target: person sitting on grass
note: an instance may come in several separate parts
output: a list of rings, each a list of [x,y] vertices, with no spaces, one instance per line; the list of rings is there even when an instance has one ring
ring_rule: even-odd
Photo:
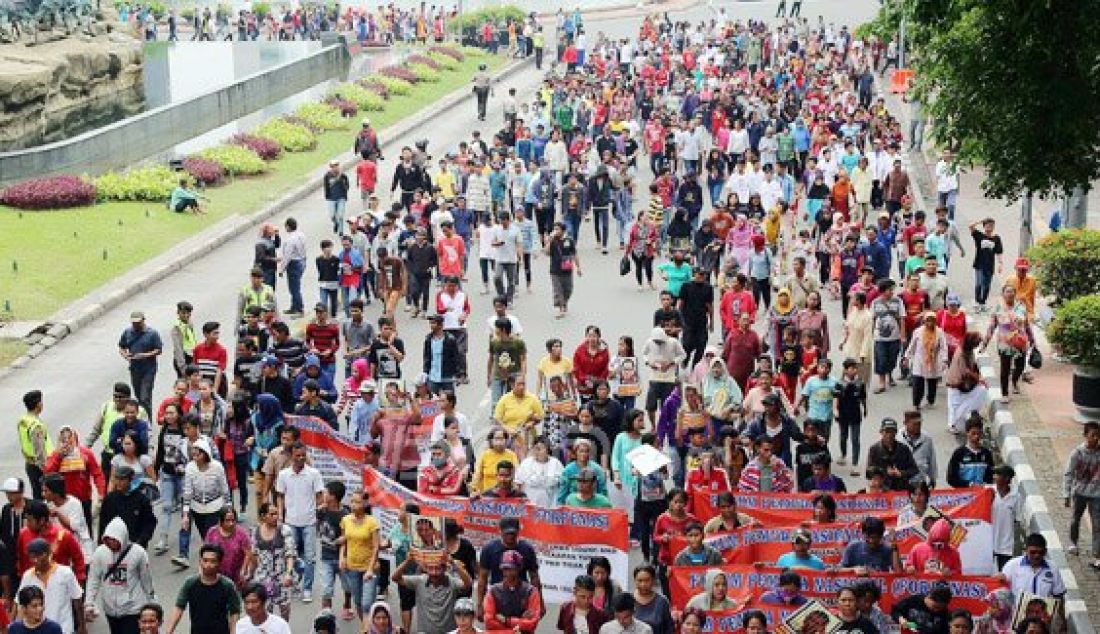
[[[189,208],[194,215],[202,215],[207,213],[200,208],[199,199],[210,200],[193,190],[187,189],[187,179],[180,179],[179,184],[171,193],[170,197],[169,206],[172,211],[180,214]]]

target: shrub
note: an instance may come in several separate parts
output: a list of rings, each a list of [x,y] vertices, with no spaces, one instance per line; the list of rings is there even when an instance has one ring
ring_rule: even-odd
[[[326,98],[324,103],[338,110],[343,117],[354,117],[358,112],[358,106],[352,101],[337,95],[333,95]]]
[[[414,72],[407,68],[399,66],[391,66],[393,65],[384,67],[377,72],[382,75],[390,78],[403,80],[411,84],[417,83],[418,79]]]
[[[1100,294],[1091,294],[1068,300],[1057,310],[1055,318],[1047,330],[1048,339],[1057,351],[1072,363],[1083,366],[1100,367]]]
[[[444,54],[431,51],[433,52],[429,52],[428,57],[434,61],[444,70],[452,71],[458,69],[460,62],[453,58]]]
[[[368,76],[367,81],[378,81],[384,85],[389,94],[398,96],[402,96],[411,94],[413,83],[399,78],[395,78],[380,74]]]
[[[57,209],[90,205],[96,201],[96,185],[74,176],[52,176],[32,179],[14,184],[0,191],[0,204],[23,209],[35,210],[44,209]]]
[[[308,122],[314,127],[323,130],[331,130],[346,129],[348,125],[340,110],[326,103],[309,103],[298,107],[293,115]]]
[[[321,133],[322,129],[311,122],[292,113],[281,117],[282,120],[288,123],[304,128],[315,136]]]
[[[463,61],[465,56],[461,49],[451,46],[437,45],[429,48],[429,54],[438,56],[447,57],[457,62]]]
[[[384,107],[384,98],[373,92],[355,83],[348,82],[337,86],[332,90],[332,94],[338,94],[354,103],[362,111],[381,111]]]
[[[439,82],[441,80],[441,76],[439,72],[421,64],[411,64],[407,67],[412,71],[416,77],[418,82],[433,83]]]
[[[259,1],[257,2],[253,2],[252,7],[252,12],[261,20],[271,14],[271,6],[270,2],[264,1]]]
[[[127,201],[166,201],[170,196],[171,192],[178,184],[180,175],[164,165],[148,165],[138,167],[119,173],[110,171],[94,179],[98,199],[102,201],[108,200]]]
[[[237,134],[229,140],[231,144],[241,146],[251,150],[257,154],[262,159],[266,161],[270,161],[278,159],[282,152],[282,148],[280,144],[270,139],[249,134]]]
[[[390,91],[386,84],[377,78],[365,78],[355,82],[357,85],[376,94],[384,99],[388,99],[390,95]],[[395,82],[399,80],[391,80]]]
[[[1100,231],[1091,229],[1062,230],[1047,236],[1028,252],[1043,294],[1055,296],[1057,304],[1080,296],[1100,293],[1100,275],[1096,274],[1100,267]]]
[[[419,64],[427,67],[435,71],[442,70],[442,65],[436,60],[429,56],[417,54],[408,57],[405,61],[409,64]]]
[[[479,28],[487,20],[495,24],[502,26],[509,21],[522,22],[526,16],[522,9],[514,5],[496,7],[489,7],[470,12],[465,12],[448,21],[447,26],[453,32],[461,32],[465,29],[472,28]]]
[[[308,128],[295,124],[285,119],[272,119],[255,130],[255,135],[275,141],[287,152],[299,152],[309,150],[316,146],[316,137]]]
[[[185,159],[183,165],[184,170],[188,173],[195,182],[208,186],[219,184],[224,179],[226,171],[224,167],[218,162],[205,158],[197,156],[192,156]]]
[[[241,145],[229,144],[224,144],[204,150],[198,154],[199,157],[217,163],[225,170],[226,174],[233,176],[242,175],[253,175],[262,173],[267,170],[267,165],[257,153]]]

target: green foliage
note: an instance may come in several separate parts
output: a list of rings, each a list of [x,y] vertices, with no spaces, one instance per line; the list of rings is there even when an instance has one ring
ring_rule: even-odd
[[[418,81],[431,83],[435,83],[441,80],[441,73],[423,64],[414,63],[407,66],[416,76]]]
[[[1066,302],[1057,310],[1055,318],[1047,330],[1048,339],[1057,351],[1074,364],[1086,366],[1100,367],[1100,295],[1093,294],[1080,297]]]
[[[1057,302],[1064,302],[1085,295],[1100,294],[1100,245],[1100,230],[1078,229],[1051,233],[1028,251],[1042,294],[1054,296]]]
[[[486,20],[503,27],[508,21],[521,22],[526,16],[525,12],[515,4],[497,7],[488,7],[471,12],[463,13],[447,22],[448,28],[453,32],[459,32],[467,28],[479,28]]]
[[[232,5],[227,3],[219,3],[215,9],[215,13],[216,17],[221,18],[227,18],[236,14]]]
[[[376,81],[385,85],[388,91],[392,95],[403,96],[411,93],[413,86],[411,83],[403,80],[387,77],[379,74],[372,74],[366,78],[371,81]]]
[[[252,6],[252,10],[257,16],[261,20],[271,14],[271,3],[266,1],[261,1],[259,2],[253,2]]]
[[[225,144],[202,150],[197,156],[216,162],[221,165],[230,176],[244,175],[254,175],[262,173],[267,170],[267,165],[263,159],[253,151],[241,145]]]
[[[456,70],[459,66],[460,62],[449,56],[438,52],[430,52],[426,55],[434,60],[444,69],[448,71]]]
[[[348,121],[342,115],[339,109],[324,103],[309,103],[300,106],[294,111],[294,115],[308,122],[314,127],[325,130],[347,129]]]
[[[903,13],[900,5],[893,2],[888,2],[881,5],[873,20],[861,24],[854,29],[854,37],[864,39],[874,36],[885,42],[890,41],[898,31]]]
[[[356,104],[360,111],[369,112],[375,112],[382,111],[385,106],[385,100],[377,94],[355,83],[350,82],[338,85],[330,90],[329,95],[337,95]]]
[[[940,144],[957,147],[962,164],[982,164],[987,168],[983,189],[988,197],[1016,199],[1029,191],[1038,194],[1063,194],[1100,178],[1100,51],[1100,2],[1035,2],[1016,0],[905,0],[918,92],[935,124],[933,135]]]
[[[166,201],[170,196],[171,192],[178,184],[180,175],[164,165],[145,165],[121,172],[110,171],[93,179],[97,192],[98,201]]]
[[[316,144],[316,136],[306,127],[293,124],[282,119],[272,119],[265,123],[255,130],[254,134],[260,137],[267,138],[278,143],[286,152],[300,152],[312,149]]]

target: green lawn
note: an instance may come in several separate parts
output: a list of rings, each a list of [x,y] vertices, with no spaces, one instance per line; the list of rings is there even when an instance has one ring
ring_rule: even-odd
[[[26,343],[19,339],[0,339],[0,367],[6,366],[19,357],[26,351],[28,347]]]
[[[11,317],[21,320],[43,319],[72,301],[200,231],[233,214],[249,214],[304,182],[314,170],[351,147],[358,117],[349,122],[348,129],[320,134],[316,149],[302,153],[285,153],[264,176],[242,179],[207,191],[211,201],[205,205],[207,215],[199,217],[169,213],[161,203],[114,202],[67,210],[32,212],[0,207],[0,307],[10,301]],[[436,101],[468,83],[479,63],[487,63],[491,70],[504,65],[505,58],[468,55],[455,72],[444,72],[440,83],[416,85],[410,95],[390,98],[384,111],[368,113],[375,127],[382,129]]]

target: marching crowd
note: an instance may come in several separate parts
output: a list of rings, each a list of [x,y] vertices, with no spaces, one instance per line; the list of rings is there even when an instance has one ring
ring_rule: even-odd
[[[834,569],[943,576],[927,593],[898,597],[889,613],[878,608],[881,587],[870,581],[839,590],[832,605],[843,632],[1008,632],[1019,593],[1061,598],[1066,589],[1039,533],[1015,542],[1023,508],[1009,466],[997,463],[984,433],[988,397],[975,354],[989,347],[999,356],[1002,395],[1016,393],[1032,355],[1036,284],[1022,258],[1004,275],[1003,249],[993,218],[960,227],[954,222],[958,180],[949,154],[936,168],[939,204],[926,214],[903,165],[901,124],[874,87],[885,45],[807,18],[766,23],[734,21],[721,10],[705,24],[674,23],[666,16],[646,16],[635,39],[589,38],[579,13],[561,17],[557,61],[531,100],[505,95],[501,130],[471,137],[433,159],[426,140],[400,151],[386,195],[380,138],[366,119],[353,145],[362,160],[351,175],[334,163],[321,184],[335,237],[309,244],[295,219],[262,227],[233,323],[194,323],[195,306],[182,300],[165,338],[137,311],[116,345],[131,373],[95,411],[91,432],[47,426],[49,395],[27,391],[18,430],[27,473],[1,483],[8,500],[0,513],[0,614],[8,632],[79,632],[104,619],[113,633],[175,631],[185,610],[194,632],[285,633],[292,608],[321,599],[314,631],[335,632],[339,620],[356,620],[370,633],[512,631],[592,634],[700,632],[713,611],[740,611],[746,632],[775,631],[760,606],[805,604],[801,569],[824,569],[808,530],[795,530],[775,588],[747,602],[731,597],[719,553],[704,538],[760,523],[737,506],[737,493],[813,493],[815,523],[835,521],[838,495],[862,480],[861,493],[908,492],[910,503],[896,519],[867,516]],[[421,562],[411,551],[420,509],[408,504],[384,533],[367,494],[321,476],[301,439],[304,427],[323,423],[367,450],[369,466],[424,495],[527,500],[538,507],[628,508],[631,543],[642,559],[619,588],[607,559],[594,557],[551,624],[542,595],[538,555],[515,517],[500,520],[499,537],[475,548],[456,521],[445,522],[443,558]],[[599,326],[588,326],[576,348],[559,338],[529,343],[512,308],[549,278],[555,316],[567,316],[573,287],[590,267],[616,265],[625,281],[659,297],[650,330],[607,339]],[[937,520],[924,543],[900,553],[894,531],[922,521],[936,486],[994,488],[990,555],[1007,586],[988,595],[985,615],[952,608],[951,579],[963,571],[948,519]],[[1089,510],[1093,556],[1100,558],[1100,426],[1090,424],[1065,473],[1065,497],[1074,506],[1073,542]],[[875,423],[880,440],[860,447],[869,400],[903,382],[910,384],[911,408]],[[149,560],[162,556],[188,570],[193,533],[199,533],[198,570],[173,598],[157,595]],[[484,364],[492,421],[471,420],[454,391],[471,380],[470,363]],[[969,255],[975,272],[974,309],[989,321],[979,332],[944,273]],[[669,572],[677,566],[708,566],[703,591],[681,608],[670,603]],[[924,425],[926,416],[954,432],[958,444],[944,469]],[[665,467],[642,474],[631,458],[645,444],[665,455]],[[1037,634],[1059,627],[1058,618],[1028,616],[1014,631]],[[431,327],[422,343],[404,339],[401,326],[424,317]],[[316,275],[319,300],[307,318],[302,280]],[[493,295],[493,314],[474,315],[469,294]],[[154,380],[166,357],[179,378],[166,389]],[[826,302],[840,304],[843,323],[828,320]],[[699,504],[699,494],[714,496],[714,509]],[[411,432],[431,421],[429,439]],[[283,280],[291,303],[280,309]]]

